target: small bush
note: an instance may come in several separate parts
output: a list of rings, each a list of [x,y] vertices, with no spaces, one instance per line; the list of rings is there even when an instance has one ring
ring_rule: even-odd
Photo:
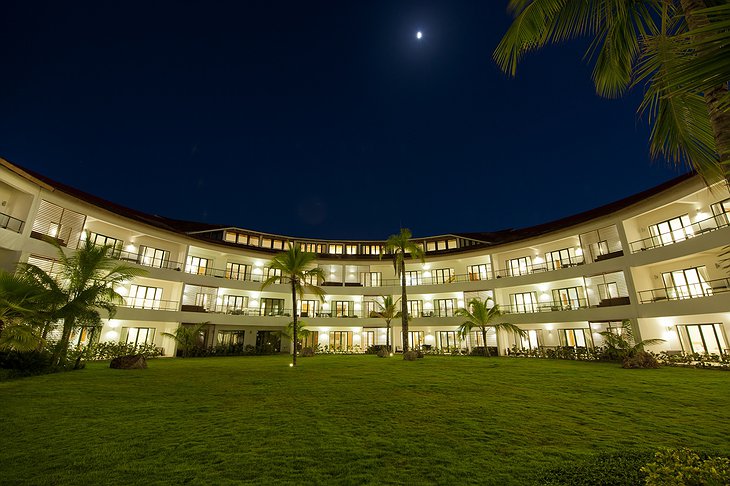
[[[304,357],[313,357],[315,354],[315,350],[311,347],[305,347],[300,351],[299,356]]]
[[[646,481],[647,486],[720,486],[730,484],[730,459],[723,457],[702,457],[697,453],[689,449],[684,448],[675,450],[663,450],[656,453],[653,462],[647,464],[640,469],[647,476]]]
[[[386,358],[390,356],[390,355],[389,351],[385,348],[384,348],[377,351],[377,356],[382,358]]]
[[[403,355],[403,359],[407,361],[414,361],[419,358],[418,357],[418,352],[412,350],[405,352]]]
[[[653,354],[645,351],[640,351],[633,355],[625,357],[622,364],[623,368],[629,368],[636,369],[640,368],[645,369],[652,369],[659,368],[659,363]]]
[[[384,350],[384,351],[388,352],[388,346],[382,344],[378,344],[376,345],[372,345],[366,348],[365,353],[366,354],[379,354],[380,352]]]

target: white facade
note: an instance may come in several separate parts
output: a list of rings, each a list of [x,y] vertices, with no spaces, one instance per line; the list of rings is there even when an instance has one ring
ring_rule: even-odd
[[[410,321],[413,343],[440,349],[481,344],[461,341],[455,331],[462,320],[452,314],[474,297],[491,298],[507,312],[503,319],[530,331],[528,339],[516,341],[511,335],[490,336],[488,344],[503,354],[511,347],[557,346],[600,347],[601,333],[629,318],[641,339],[661,338],[666,341],[652,350],[710,353],[728,352],[730,328],[730,280],[720,264],[721,249],[730,243],[730,194],[722,184],[708,190],[698,177],[685,177],[635,198],[565,220],[512,233],[456,235],[416,238],[426,250],[426,262],[407,260]],[[174,355],[174,341],[161,335],[184,323],[208,322],[207,345],[240,339],[255,347],[268,339],[266,331],[283,330],[291,320],[292,306],[289,285],[273,285],[262,291],[260,282],[268,275],[267,262],[292,240],[317,253],[327,280],[319,283],[327,294],[324,302],[307,295],[298,312],[321,346],[361,349],[386,342],[384,320],[370,317],[372,301],[383,294],[400,298],[400,286],[387,255],[379,259],[383,242],[304,240],[234,228],[183,225],[115,206],[26,172],[0,158],[0,266],[11,271],[19,260],[51,268],[56,249],[39,239],[43,235],[56,238],[71,252],[88,231],[96,242],[120,244],[119,259],[146,269],[147,274],[118,289],[127,301],[104,327],[100,339],[153,343]],[[399,319],[392,321],[395,348],[402,348]],[[282,343],[282,351],[287,351],[290,343]]]

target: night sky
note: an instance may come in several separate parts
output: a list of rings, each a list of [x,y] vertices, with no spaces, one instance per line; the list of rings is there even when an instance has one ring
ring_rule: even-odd
[[[641,91],[616,101],[596,97],[590,77],[591,67],[583,58],[586,41],[571,42],[526,56],[514,80],[501,73],[490,56],[510,22],[505,0],[409,2],[404,1],[118,2],[44,2],[0,1],[0,157],[59,181],[128,207],[167,217],[222,224],[293,236],[351,239],[382,239],[406,226],[417,236],[523,227],[577,213],[652,187],[685,171],[648,158],[648,123],[636,115]]]

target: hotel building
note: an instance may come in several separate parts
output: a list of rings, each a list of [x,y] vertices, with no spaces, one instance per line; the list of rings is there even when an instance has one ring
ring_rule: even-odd
[[[413,238],[425,251],[425,262],[406,259],[410,346],[445,350],[484,345],[480,332],[461,340],[456,328],[464,321],[453,314],[473,298],[492,299],[506,312],[503,319],[528,331],[524,338],[490,332],[487,344],[505,355],[508,349],[567,346],[596,347],[602,344],[601,332],[619,329],[623,320],[629,320],[639,339],[660,338],[665,342],[651,349],[690,353],[728,353],[730,324],[730,280],[720,261],[723,247],[730,244],[730,194],[722,183],[708,189],[698,176],[684,175],[647,191],[574,216],[528,228],[482,233],[460,233]],[[206,345],[237,343],[289,352],[291,344],[276,337],[296,311],[312,334],[306,339],[329,349],[365,350],[369,345],[386,343],[385,321],[371,316],[381,295],[400,297],[401,288],[388,255],[383,255],[384,241],[325,240],[269,234],[243,228],[173,220],[125,208],[18,167],[0,157],[0,267],[12,272],[18,262],[30,262],[53,273],[57,249],[42,239],[50,236],[72,252],[84,238],[114,246],[113,257],[147,271],[117,290],[126,298],[113,319],[105,321],[100,340],[156,344],[168,357],[176,353],[174,341],[162,334],[185,324],[207,323],[201,341]],[[307,294],[293,310],[290,289],[286,282],[261,289],[261,282],[275,272],[267,266],[273,256],[295,241],[307,251],[316,253],[326,280],[317,283],[327,293],[324,301]],[[394,346],[401,349],[400,319],[393,319]],[[85,333],[79,330],[74,339],[85,340]]]

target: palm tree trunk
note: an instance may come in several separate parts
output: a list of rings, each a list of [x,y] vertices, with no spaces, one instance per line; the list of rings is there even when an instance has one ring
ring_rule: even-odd
[[[293,341],[293,347],[292,362],[293,366],[296,366],[297,352],[298,343],[297,326],[297,284],[296,279],[292,277],[291,281],[292,291],[292,296],[293,308],[292,312],[293,318],[293,329],[292,333]]]
[[[64,321],[63,329],[61,338],[57,344],[52,359],[52,363],[55,367],[66,361],[65,360],[67,355],[70,337],[72,331],[76,320],[72,317],[67,317]]]
[[[489,349],[487,343],[487,331],[486,327],[482,327],[481,329],[483,338],[484,350],[484,355],[489,358],[490,354]]]
[[[707,107],[716,145],[716,149],[723,172],[726,183],[730,184],[730,111],[721,110],[721,99],[726,95],[728,90],[726,85],[722,84],[705,92],[704,97]],[[705,0],[679,0],[688,26],[691,31],[706,26],[710,22],[706,15],[698,14],[696,12],[707,7]]]
[[[96,329],[96,327],[92,327],[89,336],[89,343],[87,347],[83,350],[81,351],[77,357],[74,367],[75,370],[80,368],[83,355],[85,354],[88,348],[89,347],[93,345],[93,340]]]
[[[390,320],[386,320],[386,330],[387,328],[386,337],[386,348],[389,353],[391,352],[391,346],[390,335],[391,331]]]
[[[400,268],[402,291],[401,301],[402,311],[402,329],[403,351],[404,355],[409,350],[408,335],[408,318],[409,320],[407,305],[406,279],[405,272],[405,254],[403,254],[403,258],[400,263]]]

